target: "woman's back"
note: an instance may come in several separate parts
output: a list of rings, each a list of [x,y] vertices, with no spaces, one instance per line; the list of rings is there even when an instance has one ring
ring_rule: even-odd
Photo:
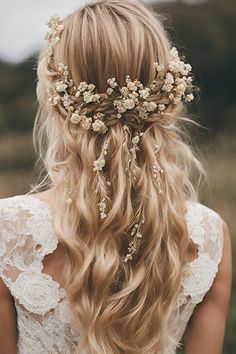
[[[68,354],[74,353],[81,334],[68,301],[62,285],[61,270],[63,263],[63,253],[60,249],[52,221],[50,208],[48,204],[33,195],[22,195],[0,200],[0,275],[10,291],[14,299],[17,312],[18,342],[18,354],[43,354],[47,353]],[[165,346],[165,353],[175,353],[176,345],[181,339],[195,307],[203,298],[210,288],[212,284],[218,269],[218,265],[221,260],[223,244],[223,234],[222,221],[218,214],[200,203],[186,202],[186,211],[185,215],[189,236],[197,246],[198,250],[197,258],[185,264],[181,290],[176,300],[176,308],[170,318],[169,323],[171,336]]]

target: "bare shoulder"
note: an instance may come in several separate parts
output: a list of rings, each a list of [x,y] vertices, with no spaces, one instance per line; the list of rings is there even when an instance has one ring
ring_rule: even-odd
[[[222,255],[215,278],[211,287],[204,297],[202,302],[197,305],[187,327],[184,338],[185,344],[185,354],[195,354],[199,353],[204,354],[221,354],[223,346],[226,323],[227,322],[228,310],[230,300],[232,283],[232,249],[230,232],[228,226],[222,218],[220,218],[223,232],[223,244]]]

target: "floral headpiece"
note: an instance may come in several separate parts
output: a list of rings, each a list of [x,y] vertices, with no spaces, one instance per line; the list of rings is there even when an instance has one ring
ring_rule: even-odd
[[[133,146],[130,152],[132,157],[128,160],[127,171],[133,171],[136,160],[136,151],[139,150],[138,144],[143,133],[144,127],[150,115],[162,115],[167,111],[170,106],[179,104],[181,101],[190,102],[194,99],[192,80],[190,73],[192,69],[191,65],[186,63],[179,58],[177,49],[174,46],[170,51],[170,60],[166,67],[158,62],[154,62],[154,68],[156,72],[156,78],[150,85],[144,86],[138,79],[132,80],[128,74],[124,83],[120,88],[115,77],[107,79],[107,87],[105,93],[99,93],[93,83],[81,82],[77,86],[69,76],[69,71],[67,65],[60,63],[57,68],[57,78],[52,85],[52,89],[48,91],[48,104],[56,109],[63,110],[72,124],[77,125],[84,130],[92,130],[94,133],[104,135],[108,132],[110,125],[121,122],[125,132],[130,135]],[[53,54],[55,45],[59,43],[61,34],[64,29],[63,21],[57,16],[53,16],[48,23],[49,30],[46,36],[48,43],[48,65],[50,66],[53,62]],[[133,239],[130,243],[128,248],[129,252],[124,260],[126,262],[132,258],[132,254],[137,250],[138,243],[142,236],[140,229],[145,220],[142,212],[140,223],[135,224],[131,232]],[[101,174],[106,163],[105,158],[109,145],[109,141],[105,139],[100,157],[93,164],[93,171]],[[158,163],[154,163],[153,168],[154,175],[159,192],[161,192],[160,185],[161,177],[164,172]],[[101,219],[106,218],[106,197],[102,195],[101,200],[98,204]],[[133,137],[128,126],[134,126],[136,133]],[[103,108],[106,101],[109,106],[109,113]],[[158,156],[159,146],[154,146],[156,157]],[[73,202],[70,192],[69,203]],[[108,186],[111,184],[107,181]]]

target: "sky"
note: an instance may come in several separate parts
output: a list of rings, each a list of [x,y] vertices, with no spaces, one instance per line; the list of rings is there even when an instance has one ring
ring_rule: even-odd
[[[38,1],[32,0],[0,0],[0,59],[13,63],[19,63],[38,51],[44,42],[44,37],[47,30],[46,23],[51,16],[57,14],[62,18],[77,8],[83,5],[88,1],[84,0],[42,0]],[[175,0],[158,0],[166,2]],[[185,0],[188,1],[197,1],[195,0]]]

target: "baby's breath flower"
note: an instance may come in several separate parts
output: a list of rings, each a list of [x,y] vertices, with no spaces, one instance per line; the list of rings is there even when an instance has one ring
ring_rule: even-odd
[[[85,82],[81,82],[78,87],[78,89],[80,92],[84,92],[88,87],[88,84]]]
[[[86,118],[86,116],[84,115],[80,115],[77,113],[73,113],[70,120],[71,120],[72,123],[77,124],[83,120],[87,119]]]
[[[96,132],[98,132],[104,134],[106,133],[108,129],[105,125],[104,122],[103,122],[100,120],[95,120],[95,121],[92,125],[93,130]]]
[[[135,107],[135,103],[134,100],[130,99],[126,99],[124,102],[124,106],[125,108],[130,110],[134,108]]]
[[[107,82],[110,87],[111,85],[111,89],[112,87],[113,89],[117,87],[118,85],[115,78],[114,77],[109,79],[108,78]]]
[[[85,130],[88,130],[91,126],[92,122],[92,118],[87,118],[87,117],[83,119],[82,119],[81,123],[81,127]]]
[[[137,144],[138,143],[140,139],[138,135],[136,136],[133,138],[132,137],[132,142],[133,144]]]
[[[60,93],[66,90],[67,86],[67,84],[66,84],[62,81],[58,81],[60,82],[57,82],[55,86],[56,86],[56,91]]]
[[[194,100],[194,95],[192,94],[188,94],[186,97],[186,102],[190,102]]]
[[[150,88],[144,88],[146,89],[139,90],[140,98],[141,96],[144,100],[145,99],[149,96],[150,90]]]
[[[100,158],[100,159],[94,161],[93,164],[93,171],[102,171],[102,169],[105,165],[105,160],[104,158]]]
[[[166,107],[165,106],[164,104],[159,104],[158,107],[159,111],[164,111]]]
[[[110,95],[113,93],[113,89],[111,87],[107,89],[107,94]]]
[[[158,63],[159,62],[155,62],[154,65],[155,68],[158,73],[162,72],[164,70],[164,66],[163,65]]]
[[[157,104],[155,102],[151,101],[152,102],[144,102],[143,105],[146,110],[146,111],[150,112],[154,111],[157,107]]]

